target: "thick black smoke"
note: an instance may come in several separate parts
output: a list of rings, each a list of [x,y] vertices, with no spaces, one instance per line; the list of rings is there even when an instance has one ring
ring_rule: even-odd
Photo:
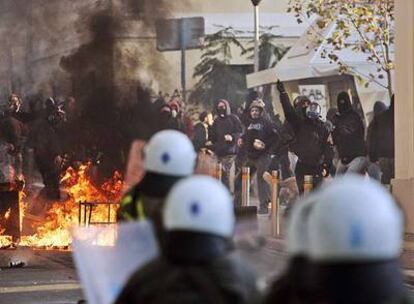
[[[146,61],[154,60],[152,75],[157,76],[156,69],[163,69],[158,65],[158,61],[162,61],[162,55],[155,52],[138,51],[138,56],[117,58],[117,54],[123,49],[118,43],[118,38],[124,34],[130,32],[132,27],[151,32],[158,18],[168,17],[171,8],[166,1],[125,0],[117,7],[110,7],[98,11],[82,19],[86,21],[86,28],[90,33],[91,37],[90,42],[82,45],[71,54],[60,59],[60,66],[71,75],[73,87],[73,95],[77,100],[82,114],[79,123],[79,132],[75,132],[84,145],[91,145],[106,155],[106,162],[109,172],[115,168],[122,168],[130,144],[135,138],[147,139],[157,130],[157,113],[152,109],[151,98],[152,92],[138,79],[132,79],[131,75],[144,68],[142,64]],[[127,79],[126,84],[118,79]],[[129,22],[124,22],[126,14]]]

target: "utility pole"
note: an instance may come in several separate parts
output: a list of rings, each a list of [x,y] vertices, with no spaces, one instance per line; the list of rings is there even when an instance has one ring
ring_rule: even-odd
[[[186,101],[186,50],[187,46],[186,31],[187,31],[186,22],[185,18],[182,18],[180,24],[180,32],[181,52],[181,81],[182,93],[182,97],[184,104]]]
[[[260,23],[259,8],[259,4],[262,0],[251,0],[252,3],[254,7],[254,72],[258,72],[259,70],[259,41],[260,37],[259,28]]]

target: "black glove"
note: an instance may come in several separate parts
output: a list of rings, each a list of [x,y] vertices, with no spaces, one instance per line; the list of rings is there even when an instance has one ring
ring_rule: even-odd
[[[277,88],[279,92],[279,93],[283,94],[281,93],[286,93],[284,85],[279,79],[277,82]]]

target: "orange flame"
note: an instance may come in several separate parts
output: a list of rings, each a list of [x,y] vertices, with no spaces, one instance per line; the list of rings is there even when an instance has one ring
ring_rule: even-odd
[[[11,208],[9,208],[4,215],[4,219],[7,220],[10,218],[11,210]]]
[[[111,179],[103,183],[100,187],[95,185],[89,175],[91,168],[91,163],[80,166],[78,170],[69,167],[60,181],[68,195],[68,199],[64,202],[57,202],[53,203],[47,214],[45,222],[37,228],[35,235],[23,236],[19,242],[19,245],[49,249],[53,248],[64,249],[68,248],[72,241],[70,231],[71,227],[79,224],[79,213],[80,203],[100,203],[117,202],[120,198],[123,185],[122,175],[116,171]],[[117,205],[97,204],[91,206],[91,221],[96,222],[108,222],[108,211],[110,211],[110,221],[115,223]],[[22,222],[26,205],[24,202],[26,195],[21,192],[20,199],[20,222],[22,228]],[[114,232],[102,238],[98,243],[109,245],[114,243]],[[2,232],[0,229],[0,248],[7,247],[8,243],[12,239],[6,238],[2,239]],[[89,219],[88,213],[87,219]]]

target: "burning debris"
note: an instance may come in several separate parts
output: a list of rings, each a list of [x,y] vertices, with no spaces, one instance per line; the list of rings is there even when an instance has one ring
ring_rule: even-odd
[[[21,261],[11,261],[9,264],[9,268],[22,268],[26,266],[25,262]]]
[[[108,180],[98,187],[92,180],[91,174],[93,170],[91,163],[81,166],[76,170],[71,167],[67,169],[61,181],[62,186],[68,194],[68,199],[63,202],[52,202],[48,210],[44,219],[39,218],[35,228],[36,233],[26,236],[22,236],[16,245],[34,247],[44,249],[68,249],[72,242],[70,230],[73,226],[79,224],[79,213],[82,204],[89,202],[91,205],[90,215],[94,222],[105,223],[109,221],[112,223],[116,222],[116,214],[117,206],[115,203],[120,197],[123,186],[122,176],[119,172],[115,172],[112,178]],[[12,237],[0,234],[0,248],[10,248],[14,246]],[[108,236],[108,243],[113,237]],[[25,205],[21,200],[20,205]],[[102,240],[103,245],[106,240]],[[19,197],[23,198],[24,194]],[[6,215],[10,214],[9,210]],[[108,220],[108,213],[110,217]]]
[[[31,196],[40,189],[35,189],[33,181],[37,181],[31,174],[26,174],[32,181],[24,191],[16,192],[15,205],[0,207],[0,248],[10,248],[15,245],[45,248],[67,248],[71,245],[70,226],[80,224],[115,222],[115,204],[121,194],[123,181],[117,169],[125,167],[126,156],[132,141],[138,138],[147,139],[159,129],[160,113],[151,102],[155,92],[169,90],[173,76],[165,72],[169,70],[169,63],[162,53],[156,51],[154,41],[141,39],[155,34],[155,20],[169,17],[177,5],[187,6],[186,0],[179,4],[166,0],[138,0],[110,1],[90,0],[85,1],[46,1],[40,5],[17,5],[22,1],[10,1],[9,12],[23,22],[10,25],[13,31],[4,30],[0,35],[14,37],[5,48],[13,60],[13,50],[21,50],[25,64],[16,62],[10,75],[2,75],[11,79],[7,92],[15,92],[22,96],[22,101],[25,107],[24,113],[31,119],[21,121],[24,128],[30,129],[25,144],[31,149],[38,168],[44,163],[44,167],[51,167],[59,162],[58,168],[38,171],[65,171],[61,181],[62,190],[68,195],[62,200],[53,200]],[[67,106],[67,122],[54,124],[52,128],[45,128],[53,116],[45,115],[47,121],[43,121],[38,130],[33,127],[45,110],[45,100],[57,101],[55,106]],[[51,136],[44,135],[46,129],[55,134],[61,151],[47,157],[37,152],[52,146]],[[16,223],[13,234],[8,231],[11,219]],[[81,166],[77,165],[92,160],[99,164],[99,169],[89,163]],[[36,144],[33,134],[47,139]],[[51,172],[42,172],[43,184],[47,185],[45,176]],[[68,155],[68,169],[59,158],[65,159]],[[57,185],[58,179],[53,177],[53,185]]]

